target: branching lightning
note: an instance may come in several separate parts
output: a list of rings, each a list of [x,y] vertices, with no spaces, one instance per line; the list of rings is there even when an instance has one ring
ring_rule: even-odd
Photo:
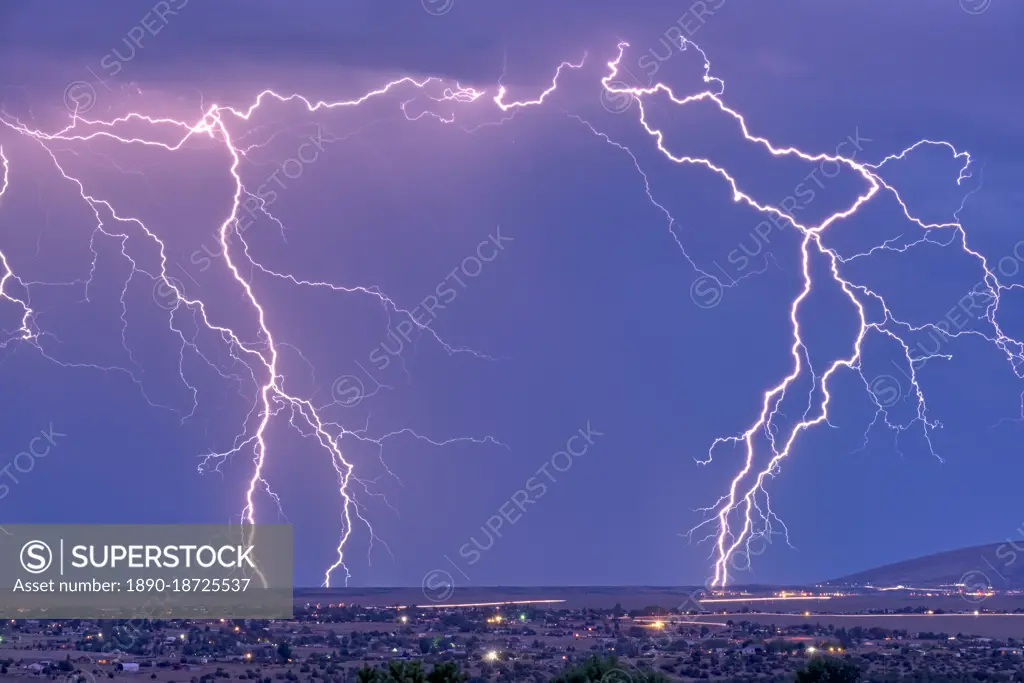
[[[872,165],[839,155],[817,154],[775,145],[751,132],[744,117],[724,102],[725,82],[712,76],[710,61],[697,45],[683,38],[682,49],[693,49],[703,58],[705,91],[680,98],[663,82],[647,87],[629,87],[616,80],[628,43],[621,43],[600,84],[605,94],[631,98],[638,106],[640,125],[663,156],[675,164],[700,166],[722,178],[729,187],[734,201],[791,224],[801,237],[802,287],[789,306],[791,368],[785,376],[764,391],[758,416],[740,433],[715,439],[702,463],[708,463],[721,447],[741,447],[744,461],[723,496],[705,511],[705,518],[691,533],[709,526],[714,565],[713,587],[729,583],[729,560],[740,548],[785,526],[772,510],[766,486],[792,451],[798,435],[830,420],[831,381],[844,369],[862,378],[877,411],[869,429],[880,423],[897,432],[920,427],[933,455],[931,433],[942,425],[932,418],[916,377],[921,361],[950,354],[915,354],[907,335],[930,331],[945,339],[968,335],[980,337],[1003,351],[1017,376],[1024,377],[1024,344],[1004,333],[997,320],[1000,294],[1020,286],[1003,284],[984,256],[970,248],[957,211],[948,223],[928,223],[912,215],[898,191],[882,178],[883,166],[902,160],[920,146],[943,146],[963,162],[957,184],[970,177],[972,158],[947,142],[923,140]],[[493,106],[502,114],[543,105],[556,90],[565,69],[582,70],[585,59],[558,65],[549,87],[532,99],[506,102],[507,91],[500,79],[493,97],[484,99],[486,92],[433,78],[399,78],[354,99],[326,102],[264,90],[244,110],[212,104],[195,123],[133,112],[107,120],[92,120],[74,113],[70,124],[54,133],[37,130],[6,114],[0,121],[4,128],[37,143],[95,216],[94,240],[101,236],[120,241],[122,255],[132,266],[121,293],[122,321],[127,326],[125,296],[133,277],[144,276],[167,287],[176,297],[169,315],[169,329],[181,339],[183,357],[187,348],[220,372],[179,324],[186,315],[218,336],[257,388],[255,400],[231,447],[201,455],[200,471],[214,470],[235,454],[252,454],[253,466],[241,514],[242,522],[257,522],[256,496],[263,493],[280,505],[264,474],[272,449],[266,434],[273,420],[284,413],[294,429],[316,441],[335,467],[341,504],[341,526],[335,561],[324,573],[325,586],[339,570],[349,577],[344,550],[358,522],[368,527],[372,543],[376,537],[355,495],[355,488],[374,496],[370,482],[355,477],[353,463],[343,453],[342,440],[370,441],[381,448],[386,440],[406,435],[440,446],[453,440],[432,440],[405,429],[371,438],[365,428],[353,431],[321,416],[325,407],[285,389],[272,313],[259,301],[245,272],[258,272],[301,288],[315,288],[376,298],[387,312],[404,316],[449,352],[488,358],[485,354],[449,344],[376,287],[339,285],[284,272],[256,260],[238,227],[240,206],[249,193],[239,172],[242,159],[257,145],[243,146],[236,126],[248,122],[261,108],[299,104],[309,112],[359,106],[371,99],[410,89],[415,94],[399,105],[408,122],[429,119],[451,124],[456,116],[427,107],[417,114],[409,108],[414,100],[457,107]],[[258,322],[258,339],[248,339],[212,317],[202,299],[189,299],[168,274],[164,241],[138,219],[118,213],[112,204],[87,190],[88,182],[66,172],[52,144],[104,139],[126,146],[147,146],[173,154],[199,135],[223,145],[234,190],[229,213],[217,227],[221,266],[231,276]],[[813,163],[835,162],[858,174],[866,187],[850,204],[815,225],[801,223],[785,209],[756,201],[727,170],[708,159],[673,153],[663,131],[650,124],[644,102],[657,95],[682,108],[697,102],[709,103],[734,121],[744,139],[779,157],[790,157]],[[958,247],[977,260],[984,272],[984,289],[972,294],[988,297],[981,317],[992,329],[953,331],[938,324],[913,324],[895,316],[882,296],[844,275],[845,264],[881,251],[903,252],[926,242]],[[812,367],[801,324],[801,308],[814,289],[811,259],[825,258],[832,279],[852,305],[860,324],[846,354],[819,368]],[[903,217],[922,230],[920,239],[900,246],[891,239],[861,254],[842,255],[823,241],[829,226],[849,218],[882,192],[893,196],[902,208]],[[870,333],[882,336],[900,347],[907,366],[916,413],[907,423],[896,422],[872,390],[862,368],[864,342]],[[29,292],[33,286],[77,283],[32,283],[20,279],[2,251],[0,297],[20,309],[20,327],[0,340],[0,347],[16,342],[31,344],[46,357],[67,367],[43,346],[48,333],[38,327]],[[654,199],[648,178],[633,152],[575,114],[569,114],[600,139],[627,153],[642,177],[650,201],[667,219],[676,244],[697,273],[712,278],[687,254],[669,211]],[[782,404],[800,382],[812,384],[801,419],[790,425],[780,420]],[[129,244],[141,239],[160,248],[158,267],[143,267],[130,255]],[[11,185],[11,163],[0,148],[3,171],[0,201]],[[126,373],[142,390],[142,384],[128,368],[84,366]],[[952,230],[953,237],[938,243],[931,237],[940,229]],[[284,226],[261,201],[258,208],[284,231]],[[90,278],[82,283],[87,296],[98,258],[95,250]],[[128,128],[152,131],[152,137],[120,132]],[[494,438],[466,439],[475,443],[499,444]],[[182,369],[181,380],[195,394]]]
[[[378,299],[387,312],[402,315],[452,353],[465,351],[486,359],[486,355],[449,344],[376,287],[349,287],[309,280],[268,268],[253,259],[238,227],[240,206],[247,193],[240,171],[241,160],[252,148],[237,145],[229,122],[248,121],[269,99],[283,103],[301,102],[309,112],[342,107],[357,107],[368,100],[405,86],[420,90],[439,83],[434,77],[421,80],[404,77],[352,100],[313,102],[299,95],[282,95],[265,89],[245,111],[213,104],[196,123],[132,112],[109,120],[92,120],[74,113],[70,124],[54,133],[33,129],[10,115],[0,118],[2,126],[39,144],[64,179],[73,184],[97,220],[91,243],[100,235],[119,240],[122,254],[132,267],[121,293],[122,321],[127,326],[125,297],[132,279],[141,274],[164,285],[175,297],[169,316],[169,329],[182,340],[182,356],[190,348],[221,376],[225,376],[178,324],[177,314],[189,314],[220,337],[234,359],[242,363],[258,389],[257,398],[231,448],[202,455],[199,470],[214,470],[235,454],[252,453],[253,466],[240,519],[247,524],[257,523],[256,498],[261,491],[281,506],[263,473],[270,450],[266,433],[274,417],[287,411],[289,423],[305,436],[312,437],[329,456],[337,476],[341,507],[341,526],[336,560],[325,572],[324,585],[330,586],[333,573],[342,569],[347,580],[350,575],[345,562],[345,548],[357,521],[366,525],[372,542],[377,538],[352,490],[357,484],[370,494],[369,483],[355,477],[353,463],[343,455],[342,439],[348,437],[382,447],[386,440],[407,435],[438,447],[458,441],[504,446],[492,437],[433,440],[406,428],[375,437],[367,435],[367,428],[352,431],[322,417],[323,406],[315,406],[312,400],[286,391],[279,363],[281,344],[275,340],[270,313],[258,299],[241,265],[299,286],[320,287],[343,293],[357,293]],[[123,145],[144,145],[172,152],[180,150],[195,136],[206,136],[222,144],[230,159],[228,170],[234,185],[230,211],[217,229],[221,263],[241,290],[258,323],[258,340],[247,340],[230,328],[212,319],[203,300],[189,299],[169,274],[165,243],[138,218],[120,215],[109,201],[96,197],[86,189],[87,182],[66,172],[51,144],[107,139]],[[18,340],[30,343],[46,357],[66,367],[81,366],[56,359],[43,346],[44,333],[37,328],[28,296],[20,297],[11,292],[17,287],[26,292],[32,284],[19,279],[5,255],[0,251],[4,274],[0,284],[0,295],[23,310],[20,327],[3,345]],[[146,270],[128,253],[128,242],[142,238],[159,246],[159,269]],[[128,124],[142,124],[153,131],[178,130],[177,139],[167,142],[155,137],[128,136],[117,132]],[[484,94],[459,87],[431,97],[436,101],[471,102]],[[8,157],[0,150],[5,173],[0,198],[9,190],[11,170]],[[89,279],[83,282],[86,300],[99,257],[94,247]],[[129,369],[88,365],[94,369],[124,371],[141,388],[142,384]],[[181,379],[196,397],[196,391],[182,371]],[[272,221],[281,224],[260,202],[260,208]],[[117,230],[107,223],[125,227]]]
[[[898,433],[919,425],[931,453],[937,457],[930,435],[942,424],[930,417],[926,400],[918,381],[917,370],[926,359],[952,357],[948,354],[912,352],[907,335],[928,330],[944,340],[969,335],[981,337],[1003,351],[1015,374],[1023,378],[1024,344],[1004,332],[997,319],[1001,293],[1021,286],[1003,284],[984,256],[970,247],[959,217],[971,190],[948,222],[929,223],[913,216],[899,192],[881,177],[882,166],[903,159],[920,146],[943,146],[963,163],[955,183],[959,186],[970,176],[971,156],[945,141],[921,140],[873,165],[842,156],[810,153],[791,147],[778,147],[751,132],[744,117],[723,101],[725,82],[712,76],[708,56],[695,44],[683,38],[681,49],[694,48],[704,60],[704,81],[709,87],[694,95],[679,97],[663,82],[647,87],[629,87],[616,80],[627,43],[621,43],[602,84],[608,93],[631,97],[638,104],[641,127],[653,139],[659,152],[675,164],[701,165],[726,180],[734,200],[788,222],[801,234],[802,287],[790,304],[789,317],[792,332],[791,371],[777,383],[764,391],[758,416],[739,434],[715,439],[702,463],[708,463],[720,446],[739,446],[744,453],[743,464],[730,483],[728,492],[703,511],[707,516],[689,534],[711,525],[713,568],[712,587],[724,587],[730,579],[729,562],[742,547],[749,559],[751,542],[781,532],[788,537],[788,531],[772,510],[765,482],[777,474],[782,461],[791,454],[798,435],[829,420],[831,380],[843,369],[855,372],[864,383],[877,411],[864,436],[880,421]],[[867,187],[850,205],[830,215],[816,225],[803,224],[781,207],[760,203],[739,188],[739,184],[729,172],[708,159],[675,154],[668,148],[665,133],[649,124],[644,99],[660,94],[679,107],[700,101],[713,103],[721,112],[735,120],[745,141],[759,145],[776,157],[795,157],[807,162],[835,161],[858,173]],[[945,321],[915,325],[896,316],[880,294],[842,274],[844,263],[882,251],[904,252],[926,242],[943,246],[956,244],[977,261],[983,272],[982,289],[964,297],[974,305],[974,296],[987,300],[979,316],[992,330],[951,330]],[[846,356],[833,359],[822,371],[812,367],[802,333],[800,309],[814,288],[810,259],[819,256],[826,258],[831,276],[855,309],[859,325]],[[864,253],[843,256],[822,241],[829,226],[850,217],[883,191],[892,195],[901,207],[904,218],[921,229],[922,237],[899,247],[889,240]],[[862,367],[864,339],[872,332],[896,343],[906,364],[916,414],[906,423],[892,421],[888,408],[872,391]],[[809,379],[812,387],[801,419],[788,426],[780,422],[780,407],[797,381]],[[931,237],[941,229],[951,229],[953,237],[940,243]],[[662,205],[655,205],[673,221]],[[774,532],[774,525],[780,525],[784,531]],[[712,277],[695,265],[700,274]]]

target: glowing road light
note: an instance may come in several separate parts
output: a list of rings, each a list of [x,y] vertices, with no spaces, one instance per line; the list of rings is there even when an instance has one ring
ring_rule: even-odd
[[[788,601],[830,600],[831,596],[777,596],[773,597],[755,597],[733,598],[710,598],[701,600],[702,603],[721,603],[744,602],[765,602]]]
[[[816,652],[817,650],[818,649],[813,646],[809,646],[805,649],[807,653],[812,654]]]
[[[660,629],[664,628],[664,622],[660,621],[655,621],[652,625],[652,627],[656,629]]]
[[[499,656],[498,652],[495,650],[489,650],[484,656],[485,661],[492,662],[497,660]]]
[[[538,599],[536,600],[523,600],[471,603],[429,604],[420,605],[414,606],[420,609],[439,609],[462,608],[484,607],[514,605],[535,604],[555,604],[567,602],[565,599]],[[409,609],[409,605],[388,606],[387,609]]]
[[[404,615],[402,617],[401,615],[400,621],[403,623],[407,623],[408,621],[408,617]]]

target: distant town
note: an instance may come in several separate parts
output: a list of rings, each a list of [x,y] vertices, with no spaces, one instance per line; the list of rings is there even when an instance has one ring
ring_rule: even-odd
[[[0,627],[0,674],[3,678],[63,680],[67,683],[101,683],[103,678],[166,683],[212,683],[217,679],[301,683],[482,682],[550,681],[611,683],[707,680],[736,681],[1024,681],[1024,605],[1003,612],[960,598],[958,610],[912,605],[898,606],[898,600],[951,597],[931,589],[829,588],[820,590],[715,593],[692,605],[650,606],[641,609],[573,607],[558,599],[439,604],[362,606],[338,602],[297,602],[294,618],[286,620],[147,620],[143,621],[9,620]],[[880,592],[898,596],[891,606],[871,606],[841,613],[822,609],[844,599],[866,599]]]

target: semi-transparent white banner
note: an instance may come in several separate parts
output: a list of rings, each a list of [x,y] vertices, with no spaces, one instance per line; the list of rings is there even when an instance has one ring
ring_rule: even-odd
[[[0,528],[0,618],[120,619],[197,618],[285,618],[293,616],[293,535],[291,525],[8,525]]]

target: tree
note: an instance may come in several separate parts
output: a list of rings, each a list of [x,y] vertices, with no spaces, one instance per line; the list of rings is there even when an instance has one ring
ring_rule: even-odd
[[[389,664],[388,675],[389,679],[398,683],[426,683],[426,675],[420,662],[392,661]]]
[[[357,683],[465,683],[467,676],[459,671],[458,665],[454,662],[438,663],[429,673],[425,673],[420,662],[391,661],[386,671],[375,669],[365,666],[357,670]]]
[[[620,665],[616,657],[603,657],[596,655],[587,659],[580,664],[567,667],[557,676],[552,679],[550,683],[625,683],[629,682],[638,683],[667,683],[667,678],[663,673],[641,670],[628,671]]]
[[[387,678],[381,674],[383,673],[375,669],[373,669],[368,666],[364,666],[357,670],[357,677],[358,683],[377,683],[378,679]]]
[[[287,641],[283,641],[277,646],[277,651],[279,655],[282,659],[286,661],[292,658],[292,651],[291,646]]]
[[[428,683],[462,683],[467,680],[467,675],[460,672],[458,664],[455,661],[436,664],[426,678]]]
[[[831,657],[814,657],[803,670],[796,672],[795,683],[858,683],[862,673],[859,667],[847,661]]]

